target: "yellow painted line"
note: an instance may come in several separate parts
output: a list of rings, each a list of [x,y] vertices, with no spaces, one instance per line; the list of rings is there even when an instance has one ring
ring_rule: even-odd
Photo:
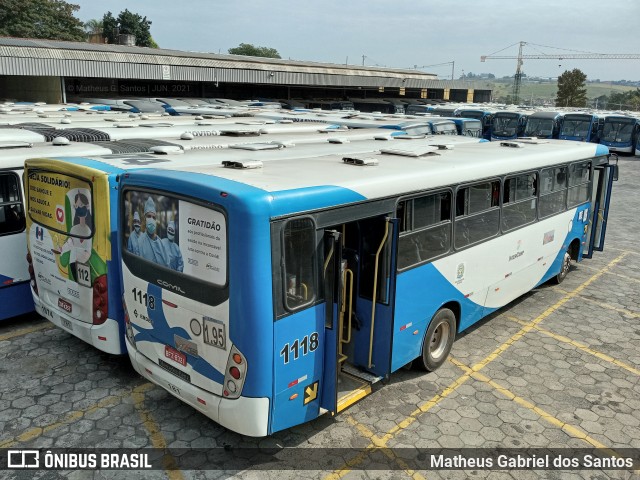
[[[337,403],[337,412],[339,413],[371,393],[372,389],[370,385],[366,383],[366,385],[359,387],[348,394],[339,399]]]
[[[56,429],[80,419],[89,414],[101,408],[114,405],[125,397],[129,395],[129,392],[123,394],[111,396],[104,399],[84,410],[73,411],[68,413],[59,421],[48,425],[44,427],[38,427],[30,429],[17,436],[17,437],[0,442],[0,448],[6,448],[14,446],[19,443],[27,442],[39,437],[45,433]],[[147,383],[135,388],[136,391],[144,392],[152,388],[154,384]]]
[[[140,387],[135,388],[131,395],[134,402],[134,407],[139,413],[145,427],[150,435],[150,439],[154,448],[161,449],[166,449],[167,445],[166,441],[157,422],[153,418],[152,414],[144,407],[145,391],[141,388],[147,385],[143,385]],[[184,477],[178,468],[174,457],[169,454],[165,454],[162,459],[163,466],[169,479],[174,480],[184,479]]]
[[[0,341],[3,341],[35,332],[43,330],[52,329],[56,327],[49,322],[45,322],[45,323],[38,325],[17,330],[0,336]]]
[[[467,372],[453,382],[440,393],[435,395],[432,399],[422,404],[404,420],[394,427],[380,439],[376,437],[376,442],[384,446],[397,434],[408,427],[417,420],[418,416],[428,411],[456,390],[467,381],[478,371],[497,358],[523,336],[550,315],[581,292],[624,258],[630,252],[625,251],[606,266],[583,283],[525,326],[496,349],[484,359],[475,365]],[[325,478],[334,480],[342,477],[351,471],[349,467],[358,466],[367,455],[361,452],[340,469]],[[373,440],[371,445],[365,448],[371,448],[376,446]]]
[[[606,272],[610,275],[612,275],[620,277],[633,282],[640,283],[640,278],[636,278],[628,276],[623,274],[612,272]],[[591,270],[598,270],[597,268],[581,263],[579,268],[585,268]]]
[[[543,313],[527,324],[519,331],[498,347],[488,356],[482,361],[471,367],[472,371],[479,371],[489,363],[494,360],[532,329],[557,310],[572,299],[577,296],[592,283],[606,273],[610,269],[622,260],[629,252],[625,252],[613,260],[605,267],[591,277],[571,292],[569,292],[557,302],[546,310]]]
[[[613,364],[626,370],[636,375],[640,376],[640,369],[634,367],[614,358],[604,353],[598,351],[580,342],[571,339],[562,335],[557,334],[541,327],[535,326],[535,330],[545,335],[555,339],[563,343],[568,344],[585,353],[587,353],[605,362]],[[508,319],[521,324],[525,323],[525,322],[515,317],[507,317]]]
[[[580,439],[608,455],[618,457],[623,457],[621,454],[603,444],[581,429],[562,421],[529,401],[515,394],[505,387],[499,384],[482,373],[476,372],[467,366],[453,358],[449,357],[450,361],[466,373],[471,373],[472,378],[489,385],[498,391],[510,400],[521,406],[534,412],[547,422],[559,428],[570,436]]]
[[[634,318],[640,318],[640,314],[624,309],[613,306],[604,302],[601,302],[582,295],[578,295],[579,298],[588,302],[609,310],[615,311]],[[561,289],[557,289],[562,293],[569,293]]]

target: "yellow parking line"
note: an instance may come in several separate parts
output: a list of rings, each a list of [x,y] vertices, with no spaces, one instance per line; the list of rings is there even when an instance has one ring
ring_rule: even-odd
[[[601,360],[618,366],[636,375],[640,376],[640,369],[634,367],[612,357],[611,356],[593,349],[586,345],[538,326],[533,327],[541,333],[564,343],[574,346],[576,349],[594,356]],[[508,319],[520,324],[524,324],[525,322],[515,317],[508,316]]]
[[[154,448],[161,449],[166,449],[167,445],[166,441],[157,422],[153,418],[152,414],[144,406],[144,392],[149,389],[143,390],[143,386],[135,388],[131,395],[134,402],[134,406],[139,413],[145,427],[150,435],[150,439]],[[174,480],[184,479],[184,477],[178,468],[174,457],[170,454],[165,454],[162,459],[163,466],[169,479]]]
[[[421,405],[403,421],[394,427],[381,438],[375,437],[367,448],[372,448],[380,444],[385,447],[387,442],[400,432],[415,422],[420,414],[425,413],[456,390],[477,372],[496,359],[518,340],[554,312],[585,289],[623,259],[630,252],[625,251],[574,290],[566,295],[555,304],[547,309],[543,313],[527,324],[518,332],[497,348],[489,355],[445,388],[441,394],[437,394],[431,399]],[[361,452],[344,466],[327,477],[333,479],[341,478],[351,471],[350,467],[358,466],[366,456],[366,453]]]
[[[616,311],[625,315],[635,318],[640,318],[640,314],[633,312],[629,310],[619,308],[600,301],[589,298],[579,294],[579,298],[588,302],[609,310]],[[561,289],[556,289],[562,293],[569,293]]]
[[[42,330],[51,329],[55,327],[54,325],[46,321],[45,323],[38,325],[17,330],[0,336],[0,341],[4,341],[38,331]]]
[[[101,408],[114,405],[123,398],[129,395],[129,392],[123,394],[111,396],[104,399],[84,410],[73,411],[64,416],[60,421],[50,424],[44,427],[37,427],[28,430],[14,438],[0,442],[0,448],[6,448],[11,447],[19,443],[23,443],[39,437],[45,433],[56,429],[80,419],[89,414]],[[145,392],[154,386],[150,383],[147,383],[135,388],[140,392]]]
[[[609,456],[623,457],[619,453],[603,444],[579,428],[562,421],[525,399],[515,394],[505,387],[499,384],[485,375],[474,371],[469,367],[451,357],[448,359],[466,373],[471,373],[472,378],[479,381],[487,384],[497,390],[506,397],[517,404],[534,412],[549,423],[559,428],[572,437],[581,439],[595,448],[600,449]]]
[[[612,275],[623,278],[627,280],[635,282],[640,283],[640,278],[636,278],[628,276],[623,274],[612,272],[606,272],[610,275]],[[584,265],[584,263],[581,263],[579,267],[591,270],[598,270],[597,268],[589,265]]]

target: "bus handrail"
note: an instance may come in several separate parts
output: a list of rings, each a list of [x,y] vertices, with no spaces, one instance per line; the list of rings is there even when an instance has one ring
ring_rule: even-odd
[[[372,368],[372,360],[373,338],[374,334],[375,314],[375,309],[377,290],[377,283],[379,263],[379,257],[388,237],[389,229],[389,220],[387,217],[386,224],[385,233],[376,253],[375,262],[373,282],[373,287],[372,308],[371,319],[370,342],[369,347],[368,368]]]

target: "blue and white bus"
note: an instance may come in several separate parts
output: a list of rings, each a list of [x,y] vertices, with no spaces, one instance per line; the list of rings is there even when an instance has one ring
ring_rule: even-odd
[[[601,121],[600,135],[600,143],[608,147],[610,151],[614,152],[629,153],[633,154],[635,149],[637,138],[640,132],[640,119],[630,116],[619,114],[604,115]]]
[[[527,117],[523,134],[524,137],[551,138],[558,139],[564,116],[563,112],[551,111],[540,111],[533,113]]]
[[[284,135],[264,135],[252,142],[242,141],[236,145],[214,143],[186,146],[188,140],[178,145],[163,145],[151,148],[153,153],[117,153],[89,144],[72,144],[70,150],[61,150],[60,157],[30,158],[25,163],[25,187],[30,193],[27,198],[27,239],[29,267],[33,300],[37,312],[59,327],[106,353],[124,354],[124,319],[120,297],[120,264],[115,241],[118,226],[117,183],[119,176],[130,170],[149,168],[177,169],[189,166],[220,165],[224,160],[241,166],[292,158],[299,160],[325,153],[364,154],[386,148],[419,151],[425,148],[434,150],[468,142],[465,137],[456,137],[443,142],[440,137],[414,138],[404,135],[402,141],[396,140],[391,131],[372,130],[367,139],[365,130],[339,133],[335,137],[317,133],[317,138],[303,133]],[[167,229],[166,218],[159,217],[161,233]],[[95,148],[83,154],[81,148]],[[122,142],[106,142],[112,145]],[[21,244],[24,249],[24,233]]]
[[[508,140],[523,136],[527,117],[531,114],[531,112],[509,111],[498,111],[493,116],[491,126],[491,141],[497,141]]]
[[[456,334],[547,280],[563,281],[572,263],[603,247],[604,228],[613,172],[605,147],[587,143],[529,140],[458,145],[454,150],[429,150],[405,156],[400,148],[366,155],[332,155],[276,161],[242,168],[235,164],[184,168],[174,171],[153,169],[130,171],[120,176],[119,247],[121,251],[127,350],[135,370],[226,428],[245,435],[262,436],[314,419],[326,412],[337,413],[372,392],[372,384],[415,360],[429,372],[444,364]],[[172,222],[176,257],[182,258],[182,269],[176,269],[128,246],[135,214]]]
[[[559,139],[599,143],[599,118],[596,114],[585,112],[571,112],[565,114],[560,129],[558,137]]]
[[[482,137],[487,140],[491,140],[491,127],[493,115],[496,112],[493,110],[488,110],[480,108],[465,108],[463,107],[456,110],[455,116],[475,119],[481,121],[483,129]]]

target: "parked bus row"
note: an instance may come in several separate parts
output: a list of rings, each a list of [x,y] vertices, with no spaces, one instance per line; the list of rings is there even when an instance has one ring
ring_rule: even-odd
[[[323,141],[296,142],[281,139],[313,137],[307,132],[268,134],[224,148],[183,149],[182,142],[147,152],[29,157],[24,166],[25,214],[14,238],[27,238],[29,289],[38,313],[66,331],[104,351],[115,354],[128,353],[136,371],[227,428],[246,435],[263,436],[313,419],[327,412],[338,413],[372,391],[372,385],[414,360],[430,372],[445,362],[456,334],[546,280],[563,281],[571,264],[603,249],[610,194],[616,167],[609,163],[607,147],[588,143],[530,140],[480,143],[477,137],[409,135],[406,130],[376,129],[370,138],[347,137],[365,130],[322,133]],[[21,166],[3,168],[5,212],[22,205]]]

